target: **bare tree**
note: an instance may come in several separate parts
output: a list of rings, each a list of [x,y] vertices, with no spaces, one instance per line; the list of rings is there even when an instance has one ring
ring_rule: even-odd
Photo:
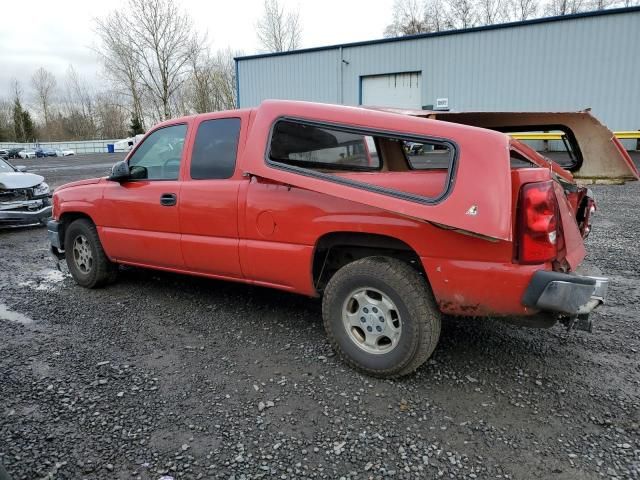
[[[507,5],[505,0],[479,0],[477,6],[478,12],[477,16],[480,24],[485,25],[492,25],[498,23],[504,22],[508,17]]]
[[[235,64],[233,58],[240,54],[227,49],[216,52],[214,56],[207,50],[193,60],[192,73],[186,89],[186,93],[190,110],[197,113],[231,109],[236,108]]]
[[[551,16],[558,16],[577,13],[584,10],[585,5],[583,0],[550,0],[546,5],[545,10],[545,14]]]
[[[418,34],[432,31],[425,15],[425,4],[417,0],[395,0],[393,6],[393,18],[391,23],[385,28],[384,37],[394,37]]]
[[[95,113],[98,128],[101,137],[109,139],[120,138],[127,136],[127,122],[129,118],[129,114],[128,109],[123,106],[124,103],[117,93],[113,92],[107,92],[98,96],[95,101]]]
[[[469,28],[475,26],[477,22],[477,15],[476,8],[472,0],[449,0],[449,23],[455,28]]]
[[[427,25],[427,30],[433,32],[438,32],[452,28],[447,8],[442,0],[427,0],[425,4],[425,21]]]
[[[191,18],[185,13],[179,10],[172,0],[129,0],[129,7],[134,20],[130,28],[134,55],[143,72],[142,81],[149,94],[162,109],[161,114],[165,120],[171,117],[171,96],[177,92],[187,77],[189,61],[205,40],[195,35]]]
[[[54,94],[57,83],[55,76],[50,72],[42,67],[41,67],[32,75],[31,82],[35,97],[41,111],[43,117],[45,129],[48,128],[50,120],[50,112]]]
[[[603,10],[611,7],[615,5],[616,4],[616,0],[592,0],[588,3],[587,8],[589,10]]]
[[[127,98],[131,106],[131,118],[137,118],[144,129],[144,116],[142,100],[142,72],[134,50],[133,39],[129,34],[128,18],[119,12],[113,11],[103,19],[95,19],[96,25],[96,33],[100,39],[101,45],[97,52],[104,66],[105,72],[114,84],[118,92]]]
[[[530,19],[535,17],[539,6],[536,0],[511,0],[510,4],[511,18],[517,21],[522,21]]]
[[[73,139],[84,139],[95,138],[97,132],[97,128],[95,120],[95,108],[94,95],[89,85],[77,72],[71,64],[68,68],[64,86],[64,91],[61,105],[63,109],[61,121],[63,122],[63,130],[67,132]]]
[[[286,11],[280,4],[278,0],[265,0],[264,5],[264,11],[262,17],[256,24],[256,32],[262,48],[269,52],[280,52],[294,50],[300,46],[302,32],[299,15],[298,11]]]
[[[236,87],[236,74],[234,57],[239,56],[242,52],[234,52],[230,49],[219,50],[214,57],[215,72],[214,79],[216,87],[216,104],[220,110],[237,108]]]
[[[192,70],[190,78],[186,85],[186,95],[189,99],[190,107],[194,112],[199,113],[209,112],[215,110],[213,98],[213,92],[215,88],[212,74],[213,70],[213,60],[208,49],[192,58]]]
[[[112,69],[112,76],[132,100],[132,116],[142,118],[142,105],[151,105],[154,111],[150,115],[152,120],[169,119],[172,115],[173,96],[177,94],[188,76],[190,60],[201,47],[205,40],[194,33],[193,23],[190,17],[176,6],[172,0],[129,0],[127,10],[128,21],[123,19],[121,11],[114,11],[104,21],[96,20],[96,29],[101,41],[100,54],[105,64]]]

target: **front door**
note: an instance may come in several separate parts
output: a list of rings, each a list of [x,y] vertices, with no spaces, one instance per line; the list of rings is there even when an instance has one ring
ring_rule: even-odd
[[[131,174],[131,180],[120,182],[108,182],[105,188],[103,202],[105,214],[105,221],[101,228],[101,237],[107,250],[115,260],[124,262],[157,267],[184,268],[184,263],[181,252],[178,207],[180,203],[180,184],[179,175],[187,129],[187,124],[177,124],[157,129],[146,137],[129,158],[128,162]]]

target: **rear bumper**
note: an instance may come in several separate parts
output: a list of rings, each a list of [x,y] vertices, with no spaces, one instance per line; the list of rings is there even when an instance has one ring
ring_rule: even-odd
[[[602,277],[584,276],[546,271],[536,271],[533,276],[522,298],[522,304],[527,307],[546,312],[556,312],[572,316],[588,314],[597,307],[605,302],[608,288],[608,279]]]

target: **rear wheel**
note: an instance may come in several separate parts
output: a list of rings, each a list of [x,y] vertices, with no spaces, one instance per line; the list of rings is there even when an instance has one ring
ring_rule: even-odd
[[[369,257],[348,264],[337,272],[328,283],[323,300],[323,311],[324,325],[332,346],[350,366],[371,375],[385,378],[405,375],[412,372],[428,359],[436,347],[440,332],[440,315],[430,290],[424,279],[407,263],[388,257]]]
[[[64,245],[65,245],[65,256],[68,267],[76,283],[87,288],[96,288],[115,281],[119,267],[107,258],[100,241],[94,224],[89,220],[84,218],[73,221],[66,229]]]

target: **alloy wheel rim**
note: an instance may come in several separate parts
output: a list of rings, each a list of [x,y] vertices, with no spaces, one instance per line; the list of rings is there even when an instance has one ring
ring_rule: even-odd
[[[78,235],[74,240],[72,251],[75,263],[77,267],[82,273],[86,274],[90,272],[93,264],[93,255],[87,239],[84,235]]]
[[[402,331],[402,323],[398,309],[392,300],[384,293],[376,288],[364,287],[355,290],[346,298],[342,310],[342,317],[343,325],[351,341],[355,343],[359,348],[370,354],[386,354],[393,350],[398,344]]]

